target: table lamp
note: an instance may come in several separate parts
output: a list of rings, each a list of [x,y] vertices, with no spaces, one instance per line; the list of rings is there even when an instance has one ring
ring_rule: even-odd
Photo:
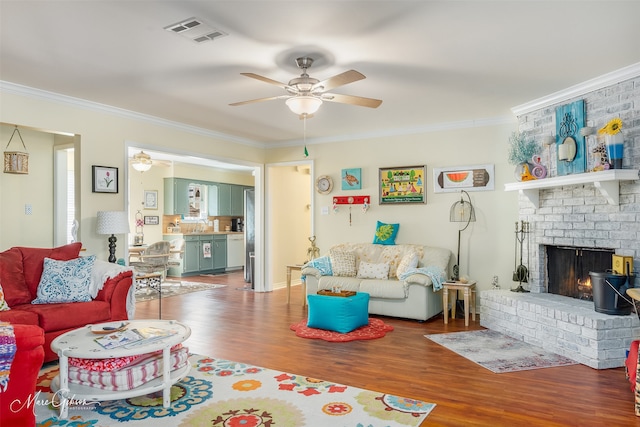
[[[475,222],[476,220],[474,208],[471,202],[469,194],[465,191],[461,189],[461,199],[453,204],[450,209],[450,222],[462,222],[466,223],[464,227],[458,230],[457,262],[453,269],[453,279],[458,281],[459,277],[460,268],[459,270],[460,262],[460,248],[461,232],[465,230],[469,226],[470,222]],[[464,200],[463,195],[466,195],[468,201]]]
[[[129,227],[128,213],[125,211],[97,211],[97,221],[96,230],[97,234],[112,235],[108,238],[109,244],[109,257],[108,261],[112,263],[116,262],[115,252],[117,237],[116,239],[115,234],[128,234],[130,230]]]

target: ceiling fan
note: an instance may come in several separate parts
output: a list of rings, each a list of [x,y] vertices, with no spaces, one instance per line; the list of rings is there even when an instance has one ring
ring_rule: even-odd
[[[162,166],[166,167],[171,165],[171,162],[160,160],[152,159],[151,156],[143,151],[138,152],[140,153],[136,153],[128,160],[133,168],[140,172],[144,172],[149,170],[153,166]]]
[[[286,99],[286,103],[290,110],[302,118],[311,116],[317,111],[324,101],[334,102],[372,108],[377,108],[382,102],[381,100],[349,95],[330,93],[326,91],[367,78],[356,70],[350,70],[321,81],[308,75],[307,70],[314,62],[313,58],[307,57],[296,58],[296,64],[302,71],[301,76],[291,80],[286,84],[252,73],[240,73],[243,75],[252,78],[283,88],[288,94],[233,103],[229,106],[238,106],[253,103],[279,99]]]

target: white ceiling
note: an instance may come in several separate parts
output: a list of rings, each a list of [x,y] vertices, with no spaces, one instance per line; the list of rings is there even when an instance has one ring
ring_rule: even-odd
[[[303,123],[279,100],[234,107],[228,103],[285,94],[279,87],[239,75],[249,71],[284,83],[299,75],[294,59],[305,54],[318,59],[308,74],[322,80],[352,68],[368,78],[336,89],[331,92],[382,99],[382,105],[376,109],[326,102],[315,116],[307,121],[307,141],[314,142],[399,134],[470,121],[514,119],[511,108],[640,61],[640,1],[554,1],[534,0],[407,1],[325,0],[139,1],[105,0],[66,1],[0,0],[0,80],[109,105],[218,132],[236,140],[268,145],[296,144],[302,139]],[[163,28],[193,16],[229,35],[207,43],[197,44]]]

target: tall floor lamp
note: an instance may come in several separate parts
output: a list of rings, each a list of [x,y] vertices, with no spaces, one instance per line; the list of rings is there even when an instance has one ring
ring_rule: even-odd
[[[125,211],[97,211],[97,221],[96,230],[97,234],[106,235],[112,235],[108,238],[109,244],[109,256],[108,261],[112,263],[116,262],[115,252],[117,239],[114,234],[128,234],[130,231],[129,226],[128,213]]]
[[[466,223],[464,227],[458,230],[457,262],[453,269],[453,280],[459,280],[460,267],[460,250],[461,232],[467,229],[470,223],[476,221],[474,208],[471,202],[469,194],[465,191],[461,189],[461,199],[453,204],[450,209],[450,222],[461,222]],[[465,194],[468,200],[468,201],[463,198]]]

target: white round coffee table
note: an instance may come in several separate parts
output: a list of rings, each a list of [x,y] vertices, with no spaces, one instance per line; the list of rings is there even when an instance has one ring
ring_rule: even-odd
[[[163,407],[170,407],[170,394],[171,386],[186,376],[190,369],[190,363],[181,368],[171,371],[170,354],[170,348],[183,342],[190,336],[191,331],[188,326],[173,320],[150,320],[128,320],[127,329],[155,328],[168,330],[173,333],[169,336],[138,341],[111,349],[106,349],[94,339],[102,336],[91,331],[99,329],[99,325],[89,325],[63,334],[54,339],[51,344],[51,349],[59,355],[59,375],[52,380],[51,388],[60,399],[60,415],[63,419],[67,417],[69,400],[85,402],[122,399],[149,394],[158,391],[163,390]],[[114,391],[101,389],[89,386],[69,383],[68,358],[95,359],[101,359],[140,355],[154,352],[160,350],[163,354],[163,372],[162,376],[132,389]]]

